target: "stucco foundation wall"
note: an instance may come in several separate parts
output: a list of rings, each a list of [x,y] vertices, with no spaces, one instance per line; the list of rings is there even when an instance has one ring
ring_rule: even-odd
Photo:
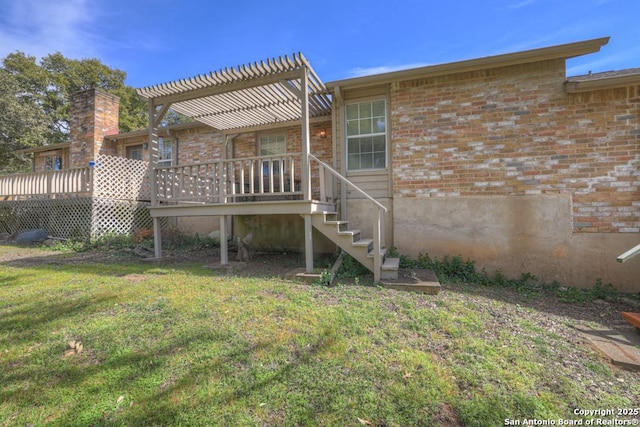
[[[517,277],[523,273],[532,273],[542,281],[549,283],[556,281],[565,286],[592,287],[599,278],[625,292],[640,292],[640,260],[635,258],[623,264],[616,263],[616,256],[639,243],[638,233],[573,233],[571,227],[572,215],[572,201],[570,195],[533,195],[529,196],[484,196],[433,198],[406,198],[398,197],[394,199],[394,244],[401,253],[413,256],[423,253],[439,258],[458,255],[476,261],[479,268],[485,268],[490,272],[500,269],[507,277]]]
[[[233,236],[245,237],[252,232],[253,236],[250,246],[254,249],[267,250],[276,250],[304,252],[304,219],[298,215],[240,215],[233,218]],[[337,246],[315,229],[313,229],[312,237],[314,254],[331,253],[335,252]]]
[[[361,231],[361,238],[370,239],[373,237],[373,225],[377,215],[377,209],[369,200],[363,199],[347,199],[347,208],[349,224],[349,229],[357,229]],[[393,200],[389,198],[376,200],[389,210],[384,216],[385,247],[390,248],[393,244],[394,229],[393,228]]]
[[[194,235],[207,236],[214,231],[219,230],[219,217],[215,216],[209,216],[205,217],[176,217],[176,228],[182,232],[187,234]]]

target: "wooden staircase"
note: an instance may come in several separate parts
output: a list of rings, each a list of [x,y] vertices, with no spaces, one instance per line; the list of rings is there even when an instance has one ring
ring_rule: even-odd
[[[368,269],[373,272],[375,281],[384,280],[392,280],[397,279],[399,267],[399,258],[391,258],[386,256],[387,251],[382,245],[378,256],[380,260],[380,271],[376,272],[375,252],[373,239],[365,239],[361,238],[361,231],[356,229],[349,229],[349,222],[338,220],[338,214],[331,212],[323,212],[312,215],[312,225],[324,235]]]

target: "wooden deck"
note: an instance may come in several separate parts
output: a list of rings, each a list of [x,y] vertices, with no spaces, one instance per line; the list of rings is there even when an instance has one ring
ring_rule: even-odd
[[[238,202],[219,204],[182,203],[169,205],[162,205],[150,208],[151,217],[205,216],[236,215],[265,215],[288,214],[297,214],[301,215],[325,212],[335,212],[336,209],[334,204],[312,200],[272,200],[268,201],[254,201]]]

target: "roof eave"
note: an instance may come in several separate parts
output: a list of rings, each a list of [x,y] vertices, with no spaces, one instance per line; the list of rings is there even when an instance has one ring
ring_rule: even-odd
[[[15,151],[16,153],[21,154],[27,154],[41,152],[52,151],[64,148],[69,148],[71,144],[70,142],[65,142],[61,143],[58,143],[29,148],[21,149]]]
[[[565,82],[565,93],[577,93],[588,92],[598,90],[611,89],[625,87],[640,84],[640,73],[635,74],[590,80],[580,81],[573,81],[569,80]]]
[[[339,80],[326,83],[326,87],[331,90],[338,86],[342,88],[354,88],[391,83],[395,81],[400,81],[451,74],[455,73],[475,71],[492,68],[556,59],[566,59],[597,52],[608,43],[610,36],[589,40],[523,51],[454,62],[410,69],[374,75]]]
[[[158,130],[161,134],[164,132],[176,131],[201,127],[207,127],[212,129],[216,129],[209,125],[196,121],[191,122],[174,124],[172,125],[159,127]],[[105,139],[114,140],[114,141],[126,139],[135,137],[144,136],[148,136],[148,128],[147,128],[137,130],[128,132],[105,136]]]

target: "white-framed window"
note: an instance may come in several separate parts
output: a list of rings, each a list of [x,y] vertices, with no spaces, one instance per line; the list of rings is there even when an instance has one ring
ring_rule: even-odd
[[[162,137],[158,137],[158,167],[168,166],[172,166],[173,154],[173,144],[172,140]]]
[[[62,170],[63,168],[63,163],[62,158],[61,156],[57,156],[53,155],[55,156],[47,156],[45,159],[45,170]]]
[[[275,157],[286,153],[286,139],[284,134],[267,134],[259,136],[259,156],[271,156]],[[280,162],[273,162],[273,174],[279,174],[281,169],[280,166]],[[263,174],[268,175],[269,161],[263,161]]]
[[[386,100],[374,100],[372,101],[359,102],[346,105],[346,132],[347,170],[352,171],[378,169],[385,169],[387,165],[387,135]]]
[[[143,158],[143,148],[142,144],[138,144],[140,145],[136,145],[128,146],[126,148],[126,157],[129,159],[138,160],[142,160]]]

